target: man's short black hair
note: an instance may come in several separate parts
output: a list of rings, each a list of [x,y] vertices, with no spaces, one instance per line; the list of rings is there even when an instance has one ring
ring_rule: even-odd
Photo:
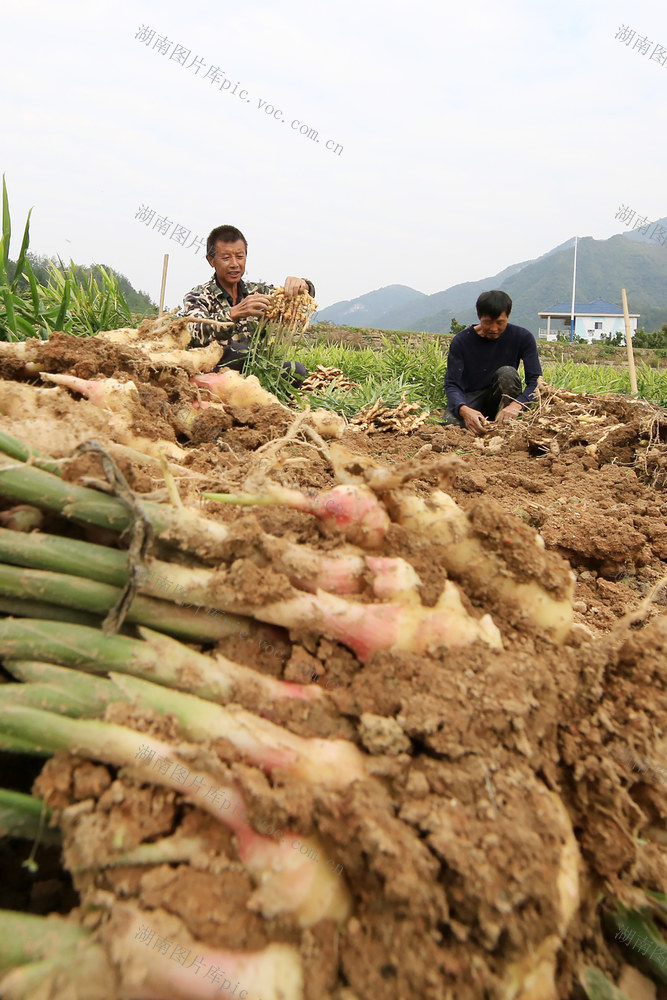
[[[207,256],[214,256],[215,250],[215,246],[218,241],[225,242],[236,242],[242,239],[247,253],[248,246],[247,241],[239,229],[230,225],[223,225],[215,228],[210,232],[207,238]]]
[[[481,293],[476,302],[476,309],[478,318],[487,317],[495,321],[504,312],[509,318],[512,307],[512,301],[510,297],[506,292],[499,290],[492,290]]]

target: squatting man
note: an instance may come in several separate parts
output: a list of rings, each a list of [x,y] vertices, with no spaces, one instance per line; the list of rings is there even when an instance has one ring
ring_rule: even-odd
[[[184,298],[184,316],[234,323],[231,327],[219,328],[204,323],[194,325],[189,347],[201,347],[216,339],[224,348],[222,358],[214,370],[229,368],[242,372],[249,349],[249,343],[258,321],[266,311],[273,286],[265,283],[242,281],[245,271],[248,245],[243,233],[234,226],[222,225],[213,229],[207,237],[207,262],[214,270],[213,276],[206,282],[193,288]],[[315,297],[315,288],[310,280],[289,275],[284,282],[285,294],[290,299],[303,291]],[[308,375],[306,368],[298,362],[285,362],[283,367],[292,373],[292,383],[298,386]]]
[[[493,290],[482,293],[476,301],[476,308],[479,324],[470,326],[456,334],[450,346],[445,379],[445,389],[448,407],[443,423],[464,427],[477,436],[483,434],[487,420],[494,420],[500,425],[511,422],[528,404],[534,401],[537,381],[542,372],[534,336],[530,330],[508,322],[513,300],[502,290]],[[518,369],[521,360],[524,365],[526,385],[524,391]]]

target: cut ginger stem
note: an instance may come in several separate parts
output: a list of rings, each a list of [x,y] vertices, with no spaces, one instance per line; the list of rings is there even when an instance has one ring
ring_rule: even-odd
[[[371,490],[364,486],[350,485],[340,485],[310,497],[299,491],[266,480],[263,484],[262,492],[258,494],[225,494],[203,493],[206,498],[228,503],[248,506],[259,505],[271,505],[286,506],[314,516],[329,526],[335,525],[337,529],[347,540],[364,548],[377,548],[383,543],[390,523],[389,515],[382,504]]]

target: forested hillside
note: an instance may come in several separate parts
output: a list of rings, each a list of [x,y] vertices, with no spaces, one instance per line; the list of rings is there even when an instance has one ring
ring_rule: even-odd
[[[132,313],[141,314],[156,309],[156,305],[145,291],[137,291],[126,277],[107,265],[100,265],[115,276],[126,303]],[[49,281],[49,265],[53,264],[57,266],[61,263],[57,257],[50,258],[27,251],[27,256],[37,281],[41,285],[47,285]],[[87,266],[73,265],[79,282],[82,286],[87,281],[92,273],[97,284],[101,286],[101,277],[97,269],[98,265],[91,264]],[[15,261],[10,260],[8,267],[9,281],[13,280],[16,265]],[[28,290],[29,284],[26,278],[22,276],[19,281],[19,289]]]

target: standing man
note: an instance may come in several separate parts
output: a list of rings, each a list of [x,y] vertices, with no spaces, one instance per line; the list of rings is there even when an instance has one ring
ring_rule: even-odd
[[[213,229],[207,239],[207,261],[215,271],[210,280],[192,289],[184,298],[184,315],[234,324],[225,328],[214,327],[203,322],[194,326],[189,347],[204,346],[215,339],[224,346],[224,352],[216,369],[226,367],[242,371],[256,323],[266,311],[273,286],[265,283],[242,281],[246,266],[247,240],[235,226],[223,225]],[[307,279],[289,276],[285,280],[285,292],[288,297],[295,296],[303,290],[315,297],[315,286]],[[291,381],[298,385],[309,373],[299,362],[289,362],[284,365],[300,377]]]
[[[513,300],[504,291],[494,290],[481,293],[475,305],[480,324],[461,330],[453,339],[449,350],[445,384],[448,407],[443,423],[465,427],[476,436],[482,434],[486,418],[503,424],[512,420],[533,400],[538,378],[542,373],[535,338],[529,330],[508,322]],[[523,390],[518,367],[523,360],[527,387]]]

